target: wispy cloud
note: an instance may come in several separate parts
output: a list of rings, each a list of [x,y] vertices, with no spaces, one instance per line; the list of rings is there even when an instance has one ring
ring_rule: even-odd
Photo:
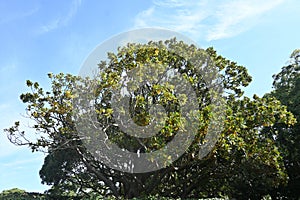
[[[16,61],[12,61],[14,62],[5,65],[1,65],[0,68],[0,74],[1,72],[0,76],[0,78],[3,73],[3,76],[5,72],[6,73],[14,71],[16,68],[17,70],[17,66]]]
[[[222,1],[214,0],[204,0],[200,1],[190,0],[183,1],[177,0],[153,0],[153,6],[141,12],[136,16],[135,23],[135,27],[159,27],[168,28],[180,32],[189,34],[196,39],[203,38],[208,41],[232,37],[237,35],[242,32],[248,30],[259,22],[263,14],[283,3],[286,0],[267,0],[263,1],[257,0],[250,0],[246,1],[242,0],[226,0]]]
[[[32,15],[39,11],[39,9],[40,8],[36,7],[31,9],[30,10],[19,13],[13,13],[9,15],[3,16],[1,16],[0,23],[0,25],[10,23],[16,20],[23,19]]]
[[[41,158],[45,157],[44,156],[43,154],[34,154],[34,156],[31,156],[29,159],[25,157],[21,158],[16,158],[9,160],[10,161],[0,163],[0,167],[4,167],[17,168],[24,167],[24,164],[33,163],[39,162],[39,163],[41,162]],[[30,156],[31,154],[30,150],[29,152],[28,150],[29,154]]]
[[[234,36],[254,26],[259,21],[261,16],[268,11],[274,8],[280,4],[284,2],[284,0],[274,0],[258,1],[260,0],[245,1],[239,0],[241,1],[233,1],[226,4],[222,5],[216,15],[217,19],[218,19],[218,23],[211,27],[208,33],[208,39],[211,40],[229,37]]]
[[[39,28],[38,33],[41,34],[51,31],[63,26],[66,26],[75,15],[77,12],[80,6],[82,1],[80,0],[73,0],[72,3],[72,4],[68,12],[65,16],[62,16],[52,20],[47,24],[44,25]]]

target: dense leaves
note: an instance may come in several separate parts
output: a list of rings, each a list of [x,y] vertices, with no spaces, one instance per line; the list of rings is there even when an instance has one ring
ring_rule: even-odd
[[[30,133],[26,133],[21,130],[19,121],[10,128],[6,129],[10,141],[18,145],[27,145],[34,151],[48,151],[47,155],[40,173],[43,183],[54,186],[48,192],[53,195],[66,194],[82,196],[89,196],[94,193],[105,196],[114,195],[128,198],[155,195],[175,198],[179,197],[184,198],[219,197],[226,196],[246,199],[249,198],[258,199],[269,193],[271,189],[287,182],[287,176],[285,172],[282,157],[272,137],[277,137],[276,132],[270,130],[261,135],[261,130],[265,127],[272,127],[276,124],[281,124],[288,128],[295,122],[292,114],[275,98],[268,96],[261,98],[255,95],[253,99],[243,96],[242,89],[250,83],[251,77],[247,72],[246,68],[217,54],[213,48],[202,50],[192,45],[188,45],[173,39],[163,42],[150,42],[146,44],[131,44],[119,49],[118,54],[108,53],[108,61],[99,63],[100,71],[96,76],[96,80],[85,79],[67,74],[50,75],[52,90],[46,92],[37,84],[27,80],[27,85],[32,91],[21,95],[21,100],[27,104],[27,114],[34,122],[32,129],[37,140],[30,140]],[[116,125],[112,115],[113,111],[111,104],[112,88],[117,87],[122,76],[138,66],[142,70],[157,64],[166,65],[176,70],[191,84],[197,95],[199,126],[195,134],[195,140],[182,156],[167,167],[160,170],[146,173],[135,174],[127,173],[112,169],[99,160],[95,159],[82,143],[82,139],[77,131],[74,119],[80,114],[74,108],[74,102],[78,101],[75,88],[86,89],[91,81],[95,84],[87,91],[93,91],[95,108],[97,115],[97,122],[105,131],[110,140],[132,152],[152,152],[162,147],[173,138],[176,134],[180,125],[180,113],[179,104],[172,85],[164,84],[146,84],[130,94],[130,114],[135,123],[139,125],[148,125],[151,119],[149,115],[149,105],[157,103],[163,106],[167,112],[167,118],[162,129],[155,136],[148,138],[135,138],[125,133]],[[216,84],[225,89],[223,94],[225,109],[225,115],[224,128],[218,141],[209,154],[204,159],[199,159],[200,146],[205,143],[205,138],[210,120],[214,117],[211,106],[211,99],[213,95],[207,87],[212,84]],[[205,73],[189,62],[189,60],[207,63],[215,63],[212,68],[206,66]],[[173,52],[184,52],[181,56]],[[211,79],[204,79],[203,76],[207,76]]]
[[[43,200],[45,199],[44,195],[43,195],[39,193],[29,193],[24,190],[23,190],[16,188],[12,188],[14,189],[6,190],[2,191],[0,194],[0,199],[3,200]]]
[[[286,169],[289,179],[287,184],[281,186],[273,191],[273,198],[300,199],[300,190],[299,192],[300,184],[300,125],[300,80],[300,59],[299,61],[300,54],[300,50],[295,50],[291,55],[291,59],[288,65],[283,67],[279,73],[273,76],[274,80],[273,84],[274,90],[270,94],[265,95],[275,97],[280,100],[282,104],[286,105],[288,110],[293,113],[297,120],[297,122],[293,127],[288,127],[284,124],[280,123],[276,123],[273,127],[266,128],[265,131],[275,134],[271,137],[275,138],[276,143],[279,148],[282,155],[283,155],[284,165]]]

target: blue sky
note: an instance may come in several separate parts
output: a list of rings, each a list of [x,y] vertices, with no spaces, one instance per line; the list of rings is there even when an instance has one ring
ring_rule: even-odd
[[[110,37],[119,33],[137,28],[148,27],[161,27],[182,33],[197,42],[198,46],[205,47],[212,46],[222,55],[247,67],[253,78],[253,82],[246,90],[246,95],[251,96],[255,93],[261,96],[271,90],[272,74],[279,72],[281,67],[288,61],[290,53],[295,49],[300,47],[299,27],[300,11],[300,0],[226,0],[222,1],[214,0],[163,0],[141,1],[137,0],[125,1],[120,0],[102,1],[91,0],[41,1],[30,0],[26,1],[16,0],[7,1],[1,0],[0,5],[0,129],[2,130],[12,125],[14,121],[19,120],[29,124],[23,117],[25,106],[19,101],[19,95],[26,91],[25,82],[28,79],[40,82],[43,87],[49,87],[47,72],[59,73],[60,72],[78,74],[81,65],[90,52],[99,44]],[[40,153],[32,154],[29,148],[23,147],[14,147],[7,139],[1,130],[0,139],[0,191],[16,187],[30,191],[44,191],[47,187],[40,184],[38,173],[42,165],[44,155]]]

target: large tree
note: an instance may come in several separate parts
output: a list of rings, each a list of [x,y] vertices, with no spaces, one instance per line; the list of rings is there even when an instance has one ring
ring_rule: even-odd
[[[253,99],[243,96],[243,88],[251,82],[251,77],[247,72],[246,68],[219,55],[211,48],[204,50],[172,39],[164,42],[150,42],[146,44],[131,44],[119,49],[117,54],[108,53],[108,61],[99,63],[99,73],[95,74],[96,80],[85,79],[67,74],[47,74],[51,80],[52,91],[45,91],[38,84],[28,80],[27,85],[32,91],[21,95],[21,100],[27,104],[27,114],[34,122],[32,129],[38,140],[30,140],[30,134],[22,131],[18,122],[6,131],[11,142],[18,145],[27,145],[34,151],[48,151],[40,174],[42,182],[53,186],[49,193],[59,193],[74,192],[80,196],[88,195],[94,192],[103,195],[122,196],[128,198],[151,195],[187,198],[214,197],[226,195],[230,197],[243,198],[260,198],[265,195],[273,188],[287,181],[281,156],[275,143],[267,134],[261,134],[261,129],[279,123],[289,126],[295,122],[292,114],[274,98],[270,97],[261,98],[255,95]],[[150,153],[162,148],[175,137],[181,124],[179,97],[175,94],[174,85],[166,84],[144,84],[129,93],[129,107],[130,115],[136,124],[143,126],[150,123],[149,104],[161,104],[166,111],[167,117],[163,126],[157,134],[148,138],[137,138],[124,133],[114,120],[112,102],[113,88],[117,87],[120,81],[129,71],[138,67],[142,69],[158,64],[169,66],[182,76],[192,87],[196,94],[196,104],[198,109],[197,118],[199,122],[193,142],[178,159],[162,169],[145,173],[133,173],[123,172],[112,168],[91,153],[84,142],[82,133],[78,133],[76,117],[88,114],[74,108],[78,106],[78,89],[86,91],[93,91],[92,96],[96,118],[97,126],[103,129],[108,138],[120,147],[136,153]],[[224,89],[222,96],[224,100],[225,117],[220,138],[208,154],[201,158],[201,147],[210,139],[206,137],[210,121],[220,113],[215,113],[211,106],[214,94],[208,87],[212,84],[216,84]],[[212,68],[206,68],[201,74],[191,60],[206,64],[211,61],[215,64]],[[209,83],[202,76],[210,76]],[[180,55],[173,53],[180,51],[184,53]]]
[[[274,90],[265,96],[271,97],[269,96],[275,97],[282,102],[282,104],[286,105],[288,110],[293,113],[297,120],[297,122],[293,127],[288,127],[284,124],[280,123],[276,123],[273,127],[265,128],[265,131],[274,133],[274,136],[270,135],[276,142],[280,149],[280,151],[283,156],[284,164],[289,178],[288,183],[278,188],[273,191],[273,197],[292,199],[299,199],[300,197],[300,152],[300,57],[300,50],[298,49],[291,54],[289,64],[286,66],[282,67],[281,71],[277,74],[273,75],[274,80],[273,85]]]

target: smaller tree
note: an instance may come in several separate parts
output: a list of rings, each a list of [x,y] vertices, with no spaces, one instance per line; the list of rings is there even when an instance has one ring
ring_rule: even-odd
[[[14,189],[5,190],[0,193],[0,199],[3,200],[44,200],[46,199],[44,195],[39,193],[29,193],[24,190],[23,190],[16,188],[12,188]]]
[[[267,128],[263,131],[272,132],[271,137],[276,143],[279,147],[280,151],[283,156],[284,165],[286,169],[288,176],[288,183],[277,188],[273,192],[273,197],[292,199],[296,199],[300,198],[300,152],[300,48],[293,51],[290,57],[291,58],[289,64],[286,66],[282,67],[281,72],[272,76],[274,80],[273,85],[274,90],[271,93],[264,95],[269,97],[271,96],[276,98],[282,102],[282,104],[286,105],[288,110],[293,113],[297,120],[297,123],[293,126],[289,127],[282,123],[277,123],[273,126]]]

